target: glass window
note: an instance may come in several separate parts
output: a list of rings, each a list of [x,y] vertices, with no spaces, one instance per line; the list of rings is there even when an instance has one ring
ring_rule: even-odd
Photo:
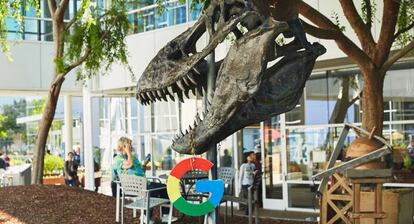
[[[282,134],[281,135],[280,117],[276,116],[271,119],[264,122],[264,150],[265,156],[264,165],[265,175],[264,173],[266,192],[266,198],[273,199],[283,199],[283,188],[282,183],[283,179],[282,163],[283,153],[281,140]]]
[[[392,71],[388,72],[385,78],[384,85],[384,121],[391,121],[414,120],[414,68],[409,70],[404,70]]]
[[[310,180],[313,175],[325,169],[331,153],[336,145],[343,127],[342,125],[336,126],[330,126],[324,127],[289,127],[286,131],[286,142],[288,169],[288,180]],[[351,132],[346,139],[345,145],[349,145],[355,138],[355,133]]]
[[[171,134],[168,134],[164,135],[157,135],[152,138],[153,151],[152,158],[155,166],[155,170],[170,170],[175,166],[176,162],[173,156],[172,150],[168,148],[170,146],[173,135]]]
[[[217,146],[218,152],[219,160],[218,160],[221,167],[233,167],[234,165],[234,145],[232,136],[230,136],[218,144],[218,148]]]
[[[358,75],[344,75],[340,76],[330,75],[326,76],[322,76],[314,76],[306,83],[305,94],[306,99],[304,103],[305,116],[304,119],[306,125],[335,123],[354,122],[359,122],[359,112],[357,108],[359,104],[358,98],[361,88],[361,82]]]
[[[155,124],[156,132],[174,131],[178,130],[177,118],[178,116],[176,112],[176,104],[173,102],[156,102],[154,105],[154,110]]]
[[[294,184],[288,183],[288,207],[302,208],[315,209],[319,209],[319,201],[315,196],[318,185],[300,184]]]

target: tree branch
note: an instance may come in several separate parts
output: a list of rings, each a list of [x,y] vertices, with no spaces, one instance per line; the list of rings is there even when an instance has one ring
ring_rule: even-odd
[[[64,19],[64,15],[66,11],[67,7],[68,9],[69,0],[62,0],[59,5],[56,12],[57,16],[57,17],[59,20],[63,20]]]
[[[343,11],[345,16],[349,22],[351,26],[355,32],[360,42],[363,49],[368,51],[374,47],[375,46],[375,42],[373,38],[372,34],[369,28],[364,22],[361,17],[358,13],[353,1],[354,0],[339,0]]]
[[[307,33],[317,38],[325,39],[329,39],[334,40],[338,38],[339,38],[340,32],[341,31],[335,30],[323,29],[312,25],[302,20],[302,23],[306,33]]]
[[[72,25],[76,22],[77,18],[76,15],[66,24],[65,29],[65,31],[68,31]]]
[[[377,46],[376,52],[373,58],[373,60],[377,67],[382,67],[383,64],[387,59],[389,55],[392,45],[394,41],[394,36],[398,15],[400,3],[399,1],[391,0],[384,0],[384,4],[382,20],[381,28]]]
[[[57,7],[56,0],[48,0],[48,4],[49,10],[52,16],[53,17],[56,11]]]
[[[89,46],[89,47],[85,49],[85,53],[80,57],[78,61],[75,62],[70,65],[65,69],[65,73],[64,75],[68,74],[69,72],[80,65],[87,60],[87,59],[92,52],[94,47],[95,46]],[[103,33],[99,41],[96,42],[96,44],[100,44],[110,33],[114,25],[112,23],[112,26],[108,27],[108,28],[105,33]]]
[[[348,108],[355,103],[355,102],[361,98],[362,98],[363,92],[363,90],[361,90],[358,95],[353,98],[352,100],[348,102],[347,106]]]
[[[402,34],[414,28],[414,22],[411,23],[411,24],[406,27],[401,29],[396,32],[394,36],[394,40],[400,36]]]
[[[372,63],[371,58],[346,36],[342,32],[338,30],[337,26],[329,19],[318,11],[310,6],[306,3],[300,0],[299,6],[299,10],[302,15],[309,20],[314,24],[321,29],[323,29],[319,31],[328,30],[332,31],[336,30],[336,33],[333,38],[336,42],[339,48],[353,60],[356,64],[360,65],[364,64],[366,67],[366,63]],[[312,27],[307,27],[310,28]]]
[[[413,39],[410,43],[395,53],[391,55],[388,59],[384,64],[381,69],[383,72],[383,74],[397,61],[401,58],[403,57],[411,51],[414,50],[414,41]]]
[[[64,76],[65,75],[69,73],[69,72],[80,65],[84,62],[86,61],[90,54],[91,54],[92,50],[91,48],[87,48],[85,51],[85,52],[79,59],[79,60],[68,66],[65,70]]]

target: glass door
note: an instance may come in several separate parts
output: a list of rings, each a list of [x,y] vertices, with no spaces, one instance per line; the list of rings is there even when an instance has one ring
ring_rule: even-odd
[[[261,144],[263,167],[264,174],[262,187],[263,191],[263,207],[266,209],[271,209],[284,210],[286,207],[287,190],[286,185],[286,150],[283,130],[282,125],[285,123],[281,121],[283,115],[272,118],[261,123],[262,137],[261,142],[264,144]]]

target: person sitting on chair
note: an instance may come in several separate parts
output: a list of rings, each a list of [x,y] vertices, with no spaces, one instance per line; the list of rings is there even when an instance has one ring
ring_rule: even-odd
[[[140,176],[145,178],[145,171],[146,167],[143,167],[138,159],[137,155],[132,151],[132,140],[125,137],[121,137],[118,141],[118,155],[114,159],[114,170],[113,174],[116,175],[124,174]],[[163,189],[156,191],[150,192],[150,197],[164,198],[168,199],[167,189]],[[147,188],[148,190],[157,188],[166,187],[166,185],[161,183],[153,182],[147,182]],[[150,216],[152,216],[152,208],[149,212]],[[172,220],[175,221],[178,219],[173,216]],[[163,212],[164,214],[168,214],[168,210]]]

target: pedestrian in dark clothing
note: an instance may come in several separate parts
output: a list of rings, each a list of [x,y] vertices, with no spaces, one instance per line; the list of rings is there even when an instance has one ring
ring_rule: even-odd
[[[2,158],[3,154],[4,153],[0,152],[0,169],[6,169],[7,168],[7,164],[5,160]]]
[[[65,184],[69,186],[77,186],[77,171],[78,165],[73,159],[73,153],[71,152],[69,152],[67,156],[67,160],[65,162],[64,170],[65,180]]]

